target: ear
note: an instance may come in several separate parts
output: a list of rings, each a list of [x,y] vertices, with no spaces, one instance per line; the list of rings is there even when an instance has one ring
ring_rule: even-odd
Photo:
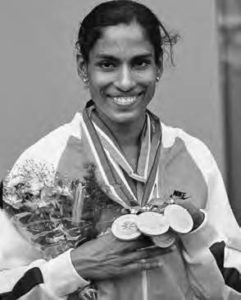
[[[88,82],[88,78],[87,67],[86,63],[82,55],[78,53],[76,56],[77,66],[77,70],[78,74],[84,83],[87,83]]]
[[[162,58],[160,58],[157,64],[157,68],[156,77],[157,78],[159,79],[157,80],[158,82],[161,77],[163,72],[163,62]]]

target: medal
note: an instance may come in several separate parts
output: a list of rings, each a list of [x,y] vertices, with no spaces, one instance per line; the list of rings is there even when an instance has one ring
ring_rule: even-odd
[[[167,248],[174,244],[176,239],[174,234],[170,232],[168,232],[161,235],[155,236],[150,237],[155,245],[161,248]]]
[[[117,238],[121,240],[132,240],[138,238],[141,234],[141,233],[138,229],[136,223],[137,217],[138,219],[137,215],[131,214],[127,214],[119,217],[114,221],[111,228],[113,235]]]
[[[183,233],[187,233],[191,231],[193,227],[193,220],[190,214],[186,209],[179,205],[175,204],[171,204],[166,207],[164,211],[164,215],[167,219],[168,222],[170,226],[175,232],[185,234]]]
[[[152,212],[148,211],[150,212],[144,212],[141,214],[137,216],[137,219],[136,224],[138,229],[144,234],[150,236],[157,236],[162,234],[168,231],[169,227],[169,225],[167,221],[165,216],[156,212]]]

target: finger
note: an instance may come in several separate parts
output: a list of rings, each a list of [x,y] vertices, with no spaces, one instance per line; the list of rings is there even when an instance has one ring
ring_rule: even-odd
[[[132,252],[137,250],[142,249],[149,247],[153,245],[152,241],[148,237],[144,236],[142,236],[137,239],[132,241],[120,241],[122,247],[120,253],[127,253]]]
[[[160,257],[156,258],[148,258],[141,262],[142,266],[142,269],[146,270],[156,268],[160,268],[163,264],[163,259]]]
[[[98,237],[96,243],[95,242],[96,247],[100,248],[104,248],[108,249],[109,254],[118,256],[123,254],[132,252],[142,248],[145,248],[150,246],[153,245],[153,244],[149,238],[143,236],[135,240],[131,241],[125,241],[117,239],[111,232],[104,235]]]
[[[173,247],[169,246],[171,247],[162,248],[155,245],[153,245],[151,246],[137,250],[136,252],[144,252],[144,254],[148,257],[152,257],[158,255],[162,255],[167,253],[171,253],[169,252],[173,251]]]
[[[163,255],[169,253],[174,250],[171,247],[167,248],[161,248],[153,246],[152,248],[133,252],[133,253],[122,255],[120,258],[119,256],[120,264],[126,265],[132,262],[138,262],[143,259],[151,259],[162,256]]]
[[[121,272],[122,274],[127,273],[139,271],[148,270],[152,269],[159,268],[163,265],[163,263],[161,259],[146,259],[136,262],[133,263],[133,262],[129,264],[124,266],[121,268]]]
[[[102,240],[107,243],[113,243],[129,247],[139,247],[143,245],[144,246],[148,244],[150,244],[150,240],[149,243],[146,238],[144,236],[140,236],[140,237],[134,240],[122,240],[115,237],[111,231],[107,233],[98,237],[99,240]]]

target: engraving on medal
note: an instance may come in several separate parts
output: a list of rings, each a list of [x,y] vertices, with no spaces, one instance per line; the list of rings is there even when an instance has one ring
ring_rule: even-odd
[[[136,223],[137,216],[133,214],[128,214],[119,217],[113,222],[111,230],[115,237],[121,240],[132,240],[138,238],[141,234],[141,233],[138,229]]]

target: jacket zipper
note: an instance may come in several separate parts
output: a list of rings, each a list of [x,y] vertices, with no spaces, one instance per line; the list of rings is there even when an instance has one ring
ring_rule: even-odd
[[[147,271],[145,270],[143,271],[142,272],[142,292],[143,298],[141,299],[145,300],[148,300],[148,295],[147,280]]]

